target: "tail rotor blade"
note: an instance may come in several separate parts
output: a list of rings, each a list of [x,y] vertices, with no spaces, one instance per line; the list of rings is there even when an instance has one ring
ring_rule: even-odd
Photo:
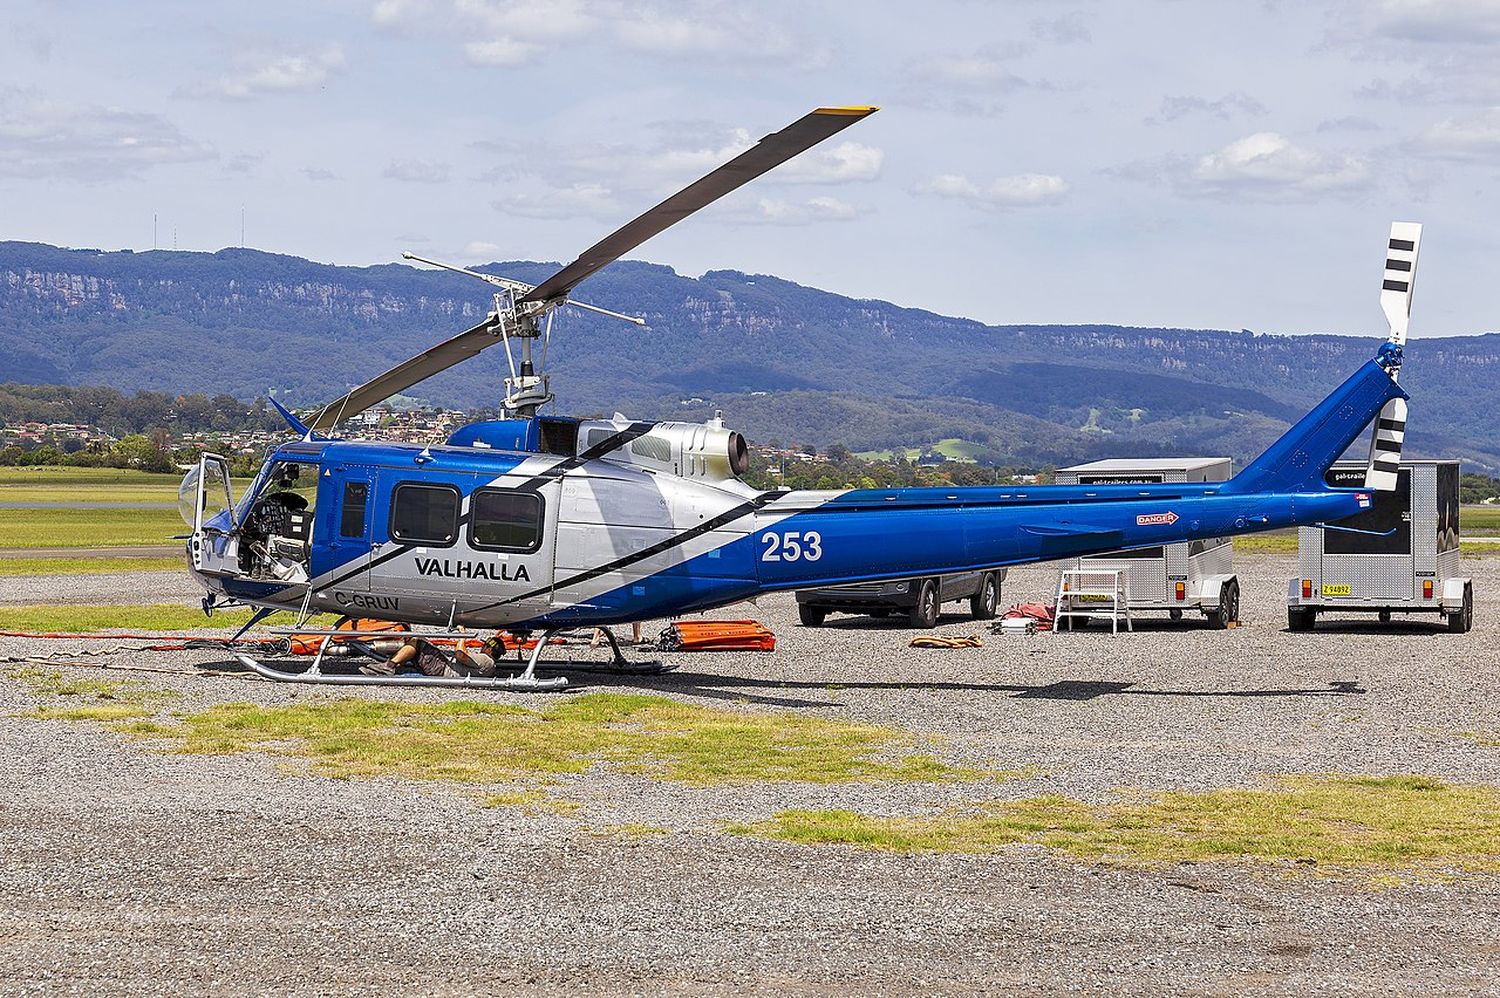
[[[1400,349],[1407,339],[1416,268],[1423,226],[1413,222],[1394,222],[1390,229],[1380,300],[1390,328],[1389,344]],[[1366,488],[1375,491],[1395,491],[1408,415],[1408,407],[1405,399],[1392,399],[1383,407],[1376,421],[1371,440],[1365,483]],[[1399,372],[1399,366],[1391,368],[1393,379]]]
[[[1406,399],[1389,400],[1382,409],[1375,423],[1375,430],[1372,439],[1364,486],[1372,491],[1395,491],[1405,432],[1408,410]]]
[[[1390,326],[1390,341],[1399,346],[1405,344],[1414,285],[1414,280],[1422,230],[1421,224],[1409,222],[1394,222],[1391,227],[1381,295],[1381,305]]]

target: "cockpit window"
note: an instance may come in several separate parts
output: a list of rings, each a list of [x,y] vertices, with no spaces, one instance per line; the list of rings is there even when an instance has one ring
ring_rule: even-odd
[[[260,497],[283,496],[279,501],[288,506],[299,507],[311,512],[314,506],[318,485],[318,465],[293,462],[278,462],[271,470],[265,486],[260,493]]]

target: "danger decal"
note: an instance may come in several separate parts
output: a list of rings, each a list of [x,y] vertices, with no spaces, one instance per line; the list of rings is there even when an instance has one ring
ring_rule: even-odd
[[[1180,516],[1171,510],[1163,512],[1137,515],[1136,520],[1137,526],[1162,525],[1171,525],[1176,523]]]

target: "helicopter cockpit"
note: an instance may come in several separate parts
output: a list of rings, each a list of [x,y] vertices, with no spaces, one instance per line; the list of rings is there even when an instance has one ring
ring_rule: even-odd
[[[318,480],[317,463],[282,460],[274,463],[266,473],[264,485],[245,511],[240,527],[239,570],[250,578],[269,579],[292,583],[305,582],[309,577],[312,530]]]

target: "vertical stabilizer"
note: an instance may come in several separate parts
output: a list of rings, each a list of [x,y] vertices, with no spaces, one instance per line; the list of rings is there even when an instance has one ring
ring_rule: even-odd
[[[1375,361],[1369,361],[1314,408],[1270,447],[1221,488],[1221,494],[1321,492],[1328,490],[1324,477],[1328,469],[1362,433],[1390,401],[1407,397],[1386,369]]]

